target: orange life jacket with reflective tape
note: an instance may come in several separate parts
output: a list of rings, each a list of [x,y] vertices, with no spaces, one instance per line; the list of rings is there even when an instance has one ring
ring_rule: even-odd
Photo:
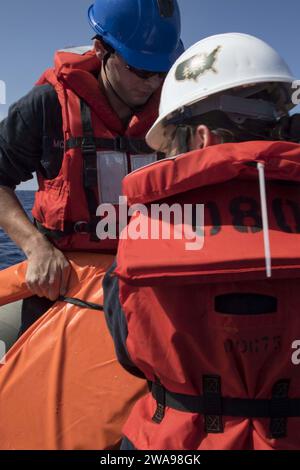
[[[155,160],[157,155],[144,142],[144,136],[156,118],[160,92],[159,90],[142,109],[133,116],[126,129],[109,104],[99,85],[97,78],[101,65],[93,50],[81,48],[56,52],[54,68],[46,71],[37,84],[51,84],[56,90],[62,111],[65,153],[60,171],[55,179],[45,179],[40,173],[38,177],[39,187],[32,212],[41,231],[47,234],[59,248],[66,250],[80,250],[99,251],[116,250],[117,240],[99,240],[96,234],[96,226],[100,219],[95,215],[99,203],[119,202],[111,199],[112,193],[115,197],[121,189],[120,185],[123,176],[132,170]]]
[[[128,323],[127,349],[132,360],[152,384],[152,391],[136,404],[124,428],[124,433],[137,449],[298,449],[300,445],[300,366],[299,362],[300,318],[299,314],[300,252],[300,146],[292,143],[278,142],[247,142],[219,145],[161,161],[125,177],[123,188],[130,205],[141,203],[148,204],[148,212],[134,213],[127,230],[138,224],[150,233],[151,224],[158,223],[161,235],[163,227],[169,226],[172,237],[168,239],[134,239],[123,237],[119,244],[116,273],[120,280],[120,301]],[[185,236],[195,223],[191,220],[189,230],[179,240],[174,236],[179,224],[170,218],[151,216],[150,203],[184,204],[204,204],[204,226],[193,239],[204,242],[196,249],[186,249],[191,240]]]

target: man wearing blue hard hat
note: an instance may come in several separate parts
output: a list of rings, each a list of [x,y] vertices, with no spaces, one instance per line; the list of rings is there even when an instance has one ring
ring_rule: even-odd
[[[180,16],[177,0],[98,0],[88,9],[88,21],[96,34],[93,48],[83,47],[60,50],[56,53],[54,67],[46,71],[33,89],[10,108],[8,116],[0,125],[0,225],[24,252],[28,260],[26,281],[35,297],[23,303],[23,331],[41,315],[55,299],[64,294],[70,266],[63,252],[71,250],[75,251],[116,252],[116,241],[106,244],[98,239],[95,229],[100,218],[95,215],[99,204],[108,202],[115,203],[120,190],[122,178],[129,172],[159,158],[145,143],[144,137],[157,117],[160,89],[165,75],[183,50],[180,34]],[[14,189],[21,182],[31,179],[33,172],[37,173],[39,186],[33,209],[34,225],[28,218],[16,199]]]

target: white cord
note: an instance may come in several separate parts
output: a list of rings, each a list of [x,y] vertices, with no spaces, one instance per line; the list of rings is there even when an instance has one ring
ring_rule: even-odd
[[[264,247],[265,253],[266,275],[269,279],[272,275],[271,266],[271,254],[270,247],[269,228],[266,193],[265,180],[264,164],[259,162],[257,165],[259,176],[260,198],[261,202],[262,219],[263,227]]]

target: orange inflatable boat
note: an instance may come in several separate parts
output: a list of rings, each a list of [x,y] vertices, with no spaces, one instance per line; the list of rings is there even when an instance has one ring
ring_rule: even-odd
[[[117,362],[111,337],[106,325],[103,311],[92,308],[85,304],[76,305],[65,301],[57,301],[46,313],[29,328],[5,355],[0,366],[0,449],[39,449],[54,450],[93,449],[107,449],[118,448],[121,437],[121,428],[136,400],[146,392],[146,382],[134,377],[126,372]],[[98,305],[103,304],[101,283],[106,270],[112,264],[113,256],[91,253],[67,253],[72,268],[66,300],[78,299],[86,303]],[[26,261],[0,272],[0,305],[5,305],[32,295],[25,284]]]

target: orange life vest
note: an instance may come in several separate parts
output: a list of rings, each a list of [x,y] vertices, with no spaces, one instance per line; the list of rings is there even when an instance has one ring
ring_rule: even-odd
[[[132,361],[152,383],[152,391],[136,404],[124,428],[124,433],[137,449],[298,449],[300,445],[300,317],[299,313],[300,243],[300,146],[292,143],[276,142],[248,142],[214,146],[161,161],[127,176],[122,185],[130,204],[160,202],[170,204],[204,204],[204,243],[201,250],[186,250],[186,243],[191,241],[183,237],[179,239],[121,239],[118,251],[116,272],[120,280],[120,301],[128,323],[127,349]],[[138,223],[144,226],[157,221],[151,214],[149,205],[148,213],[137,213],[132,217],[129,226]],[[263,189],[263,177],[259,183],[258,162],[264,170],[266,194]],[[160,226],[168,224],[172,234],[176,229],[175,224],[159,218]],[[270,257],[267,248],[267,238],[270,244]],[[267,277],[268,264],[272,275]],[[266,208],[267,218],[262,216]]]
[[[126,129],[109,104],[99,85],[97,78],[101,65],[93,50],[85,50],[88,48],[79,48],[76,53],[73,49],[56,52],[54,68],[46,71],[37,84],[51,84],[56,90],[62,109],[64,140],[65,151],[61,169],[57,177],[53,179],[45,179],[40,173],[38,177],[39,187],[32,212],[41,230],[48,234],[59,248],[66,250],[82,250],[97,251],[116,250],[117,240],[106,240],[100,241],[96,235],[96,226],[100,219],[95,214],[100,202],[115,202],[106,200],[106,193],[99,199],[99,191],[105,190],[109,193],[111,187],[116,183],[114,175],[102,173],[104,188],[97,190],[97,159],[100,152],[107,152],[99,165],[101,171],[101,165],[105,164],[108,171],[112,161],[108,152],[117,152],[119,156],[118,165],[123,165],[125,173],[153,161],[157,157],[144,141],[145,134],[156,118],[159,100],[160,90],[155,94],[139,113],[133,116]]]

